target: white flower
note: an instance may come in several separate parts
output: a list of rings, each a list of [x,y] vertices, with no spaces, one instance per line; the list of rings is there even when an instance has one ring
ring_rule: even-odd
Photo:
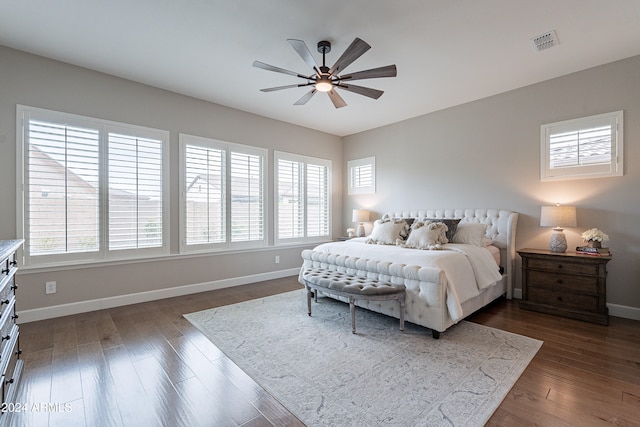
[[[609,236],[600,230],[596,228],[592,228],[582,233],[581,237],[582,237],[584,241],[596,241],[600,242],[607,241],[609,240]]]
[[[348,234],[355,233],[356,230],[353,228],[348,228],[346,231]]]

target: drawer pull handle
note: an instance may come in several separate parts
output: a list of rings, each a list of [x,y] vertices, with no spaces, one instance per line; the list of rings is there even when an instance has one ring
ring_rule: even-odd
[[[16,291],[14,290],[18,289],[18,285],[17,284],[13,284],[15,285],[11,286],[11,290],[12,290]]]
[[[6,380],[5,383],[7,384],[11,384],[15,381],[14,380],[12,377],[10,380]]]
[[[8,299],[0,301],[0,305],[7,304],[9,304],[10,300]]]
[[[558,296],[557,299],[559,301],[563,301],[563,298],[560,296]]]
[[[9,263],[9,264],[13,266],[17,266],[17,260],[14,260]]]
[[[14,314],[12,317],[13,321],[14,320],[19,318],[19,315],[18,314]]]
[[[9,268],[5,269],[2,269],[0,274],[6,274],[8,275],[10,270]]]
[[[561,265],[560,263],[558,266],[558,269],[562,269],[563,267],[562,263]]]
[[[563,279],[557,279],[557,283],[560,284],[564,283],[563,282]]]
[[[11,336],[10,334],[5,335],[7,336],[2,337],[2,341],[7,340],[8,340],[12,337]]]

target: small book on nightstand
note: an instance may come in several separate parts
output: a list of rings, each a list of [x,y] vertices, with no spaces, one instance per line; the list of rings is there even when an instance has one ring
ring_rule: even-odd
[[[577,246],[576,248],[576,252],[582,254],[596,255],[607,256],[611,256],[611,254],[609,250],[609,248],[597,248],[586,246]]]

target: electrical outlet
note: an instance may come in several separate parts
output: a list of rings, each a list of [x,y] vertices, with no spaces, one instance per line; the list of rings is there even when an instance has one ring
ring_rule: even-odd
[[[280,256],[275,256],[275,264],[279,264],[280,262]]]
[[[45,283],[45,293],[48,294],[52,294],[56,293],[56,281],[49,281]]]

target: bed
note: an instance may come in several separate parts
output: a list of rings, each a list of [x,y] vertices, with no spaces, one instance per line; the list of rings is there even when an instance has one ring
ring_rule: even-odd
[[[368,237],[350,239],[346,241],[324,243],[302,253],[303,263],[298,281],[303,284],[302,276],[304,271],[310,268],[320,268],[356,276],[405,285],[406,289],[405,320],[432,329],[434,339],[451,326],[503,295],[512,299],[515,277],[515,241],[518,213],[502,209],[425,209],[426,210],[390,212],[375,223],[373,233]],[[447,243],[416,247],[414,237],[421,226],[440,227],[439,223],[447,223]],[[405,219],[408,234],[390,244],[380,244],[378,231],[391,222],[398,224]],[[397,303],[390,301],[358,301],[357,306],[398,318],[399,310]],[[478,241],[478,229],[482,230],[482,239]],[[332,297],[347,302],[344,298]]]

